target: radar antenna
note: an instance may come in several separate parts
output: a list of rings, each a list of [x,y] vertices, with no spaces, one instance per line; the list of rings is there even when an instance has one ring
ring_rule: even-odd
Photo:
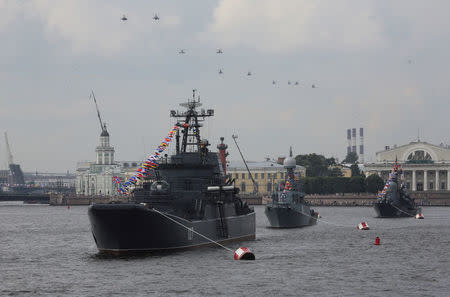
[[[96,109],[100,125],[102,132],[106,131],[106,124],[102,121],[100,113],[96,99],[95,95],[92,89],[89,99],[90,98],[92,97],[95,104]]]

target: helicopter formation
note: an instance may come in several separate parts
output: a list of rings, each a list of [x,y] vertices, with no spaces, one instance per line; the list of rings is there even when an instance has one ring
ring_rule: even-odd
[[[178,52],[178,54],[182,55],[186,54],[186,50],[184,49],[180,49]],[[153,15],[153,20],[158,21],[160,20],[160,17],[155,13],[154,17]],[[220,48],[219,47],[216,51],[216,54],[223,54],[223,50]],[[127,16],[124,13],[121,19],[124,22],[128,20]],[[218,72],[219,75],[223,75],[224,73],[222,68],[220,68]],[[252,72],[248,70],[247,75],[248,76],[252,76]],[[300,82],[296,81],[295,81],[294,86],[298,86]],[[277,81],[273,80],[272,83],[272,85],[276,85],[277,83]],[[316,88],[316,84],[312,84],[311,88]],[[288,85],[292,85],[291,81],[289,79],[288,84]],[[411,63],[410,59],[409,62],[410,63]]]

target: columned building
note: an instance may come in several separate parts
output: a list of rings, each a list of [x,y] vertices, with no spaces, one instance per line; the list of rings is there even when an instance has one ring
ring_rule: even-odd
[[[368,163],[364,164],[366,176],[375,173],[387,180],[396,160],[400,163],[405,174],[405,184],[408,189],[412,191],[450,191],[450,149],[446,146],[442,145],[438,146],[424,142],[418,141],[404,145],[391,148],[387,147],[382,151],[376,152],[376,163]]]
[[[247,161],[247,164],[256,184],[257,192],[262,195],[269,195],[275,191],[279,185],[285,181],[286,177],[286,170],[283,165],[281,165],[276,162],[267,159],[266,161],[260,162]],[[255,188],[244,163],[242,162],[231,162],[227,168],[227,174],[231,175],[231,178],[235,180],[235,185],[240,188],[240,192],[244,194],[249,194],[255,192]],[[306,174],[306,168],[302,166],[297,165],[293,173],[298,177],[304,177]]]

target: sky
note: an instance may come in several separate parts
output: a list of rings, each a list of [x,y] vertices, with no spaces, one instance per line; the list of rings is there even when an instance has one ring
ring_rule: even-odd
[[[94,161],[100,130],[94,104],[89,97],[91,90],[95,92],[103,120],[107,123],[117,160],[141,160],[152,152],[175,122],[168,113],[190,97],[194,88],[198,90],[204,109],[215,109],[215,117],[207,121],[203,133],[215,147],[223,135],[233,161],[240,158],[231,137],[234,133],[246,158],[254,161],[286,155],[291,145],[295,154],[318,153],[343,159],[346,152],[346,129],[365,128],[366,161],[375,161],[375,152],[383,149],[385,145],[404,144],[420,139],[435,144],[450,143],[449,125],[450,31],[450,1],[371,0],[222,0],[216,1],[134,0],[0,0],[0,132],[7,131],[14,159],[26,171],[57,172],[74,172],[78,161]],[[0,140],[0,168],[7,167],[3,134]],[[159,22],[151,19],[156,12],[160,18]],[[182,48],[187,52],[183,55],[177,54]],[[220,47],[224,54],[215,54]],[[124,13],[128,21],[120,20]]]

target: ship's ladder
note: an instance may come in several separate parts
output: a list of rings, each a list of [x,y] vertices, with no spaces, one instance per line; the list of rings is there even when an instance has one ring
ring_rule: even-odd
[[[217,204],[217,209],[219,216],[219,218],[217,226],[217,230],[220,237],[224,238],[228,238],[228,231],[227,224],[225,216],[225,212],[224,205],[223,201],[218,201]]]

